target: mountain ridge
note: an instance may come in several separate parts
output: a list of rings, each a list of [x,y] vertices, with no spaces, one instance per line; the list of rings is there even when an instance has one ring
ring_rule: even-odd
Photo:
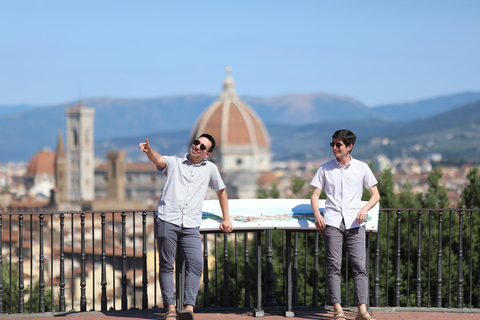
[[[376,133],[387,136],[396,130],[422,119],[426,119],[462,107],[458,103],[480,101],[480,92],[466,92],[447,96],[410,102],[404,105],[398,104],[370,108],[353,98],[325,93],[295,94],[264,98],[252,97],[242,98],[260,117],[266,125],[272,138],[272,150],[283,150],[275,145],[276,135],[283,136],[281,132],[291,132],[296,138],[295,144],[304,146],[304,150],[310,150],[309,143],[314,143],[314,140],[303,143],[302,136],[331,136],[331,132],[323,132],[324,128],[332,129],[348,126],[356,129],[359,135],[372,136]],[[163,134],[178,142],[174,137],[186,134],[185,141],[187,141],[189,132],[198,118],[219,97],[211,95],[185,95],[143,99],[95,98],[83,100],[81,104],[95,108],[95,120],[96,154],[103,158],[106,147],[113,149],[125,144],[120,140],[128,141],[133,137],[143,137]],[[59,130],[65,135],[65,110],[77,104],[72,102],[50,106],[26,108],[17,113],[4,115],[0,112],[0,124],[4,130],[0,134],[0,161],[27,161],[44,146],[54,150]],[[302,152],[301,148],[292,153],[286,150],[284,154],[275,156],[283,159],[289,155],[293,157]],[[424,123],[418,127],[427,127]]]

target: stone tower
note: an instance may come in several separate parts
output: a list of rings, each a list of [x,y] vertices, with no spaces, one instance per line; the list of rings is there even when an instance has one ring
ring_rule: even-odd
[[[67,130],[67,150],[66,154],[68,171],[67,178],[67,201],[94,201],[94,117],[95,109],[79,105],[66,110],[67,122],[66,126]]]
[[[235,83],[230,74],[231,69],[227,67],[227,73],[223,85],[223,91],[217,101],[207,108],[197,121],[190,137],[190,142],[204,132],[210,134],[216,139],[216,148],[208,159],[217,164],[227,188],[228,198],[255,198],[259,184],[259,180],[264,174],[271,175],[271,163],[270,140],[267,130],[259,116],[247,105],[240,100],[235,90]]]
[[[108,163],[107,168],[107,199],[114,199],[118,201],[124,201],[126,192],[125,185],[126,176],[125,157],[125,151],[112,151],[107,153],[107,159]]]
[[[55,170],[56,192],[56,203],[62,203],[67,201],[67,174],[68,176],[67,163],[65,149],[63,137],[60,129],[59,131],[57,141],[56,151],[55,158]]]

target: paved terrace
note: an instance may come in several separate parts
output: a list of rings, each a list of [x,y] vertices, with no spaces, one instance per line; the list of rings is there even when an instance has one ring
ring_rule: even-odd
[[[48,312],[40,314],[5,314],[0,316],[0,318],[11,319],[20,319],[63,320],[138,320],[155,319],[162,320],[165,313],[164,309],[149,309],[147,310],[111,311],[104,312],[98,311],[67,313],[52,313]],[[429,309],[425,308],[421,310],[414,308],[376,308],[373,312],[377,320],[411,320],[416,319],[439,320],[480,320],[480,309],[441,309],[433,308]],[[300,319],[321,320],[328,320],[333,319],[333,310],[327,309],[328,310],[308,311],[295,311],[295,317],[285,318],[282,311],[265,311],[265,317],[257,319],[272,320]],[[251,320],[256,319],[252,311],[221,311],[217,312],[197,312],[195,315],[195,320],[218,320],[222,319],[239,320]],[[346,309],[345,314],[348,320],[354,320],[356,315],[353,309]]]

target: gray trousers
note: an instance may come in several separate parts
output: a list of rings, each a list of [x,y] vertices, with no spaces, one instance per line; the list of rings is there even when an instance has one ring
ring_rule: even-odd
[[[365,266],[366,253],[365,240],[365,226],[346,230],[343,219],[339,228],[327,225],[323,233],[325,246],[327,275],[326,276],[327,286],[331,303],[341,303],[341,277],[342,245],[345,242],[353,275],[355,288],[355,300],[356,305],[367,304],[368,294],[368,279]]]
[[[195,305],[201,278],[203,267],[202,246],[199,228],[185,228],[163,221],[156,216],[154,229],[159,255],[159,279],[164,307],[168,305],[175,305],[174,294],[174,282],[173,273],[177,248],[177,243],[185,259],[185,286],[184,305]]]

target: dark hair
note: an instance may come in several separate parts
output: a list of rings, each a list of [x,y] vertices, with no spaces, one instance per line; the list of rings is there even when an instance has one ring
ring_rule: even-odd
[[[215,140],[210,134],[204,133],[198,137],[201,138],[199,137],[203,137],[207,138],[211,143],[211,146],[208,151],[208,152],[212,153],[214,149],[216,144]]]
[[[343,130],[338,130],[332,135],[332,139],[341,139],[347,148],[349,145],[354,145],[356,140],[356,135],[352,132],[351,131],[346,129],[341,129]],[[350,153],[353,149],[353,146],[351,151],[350,149]]]

